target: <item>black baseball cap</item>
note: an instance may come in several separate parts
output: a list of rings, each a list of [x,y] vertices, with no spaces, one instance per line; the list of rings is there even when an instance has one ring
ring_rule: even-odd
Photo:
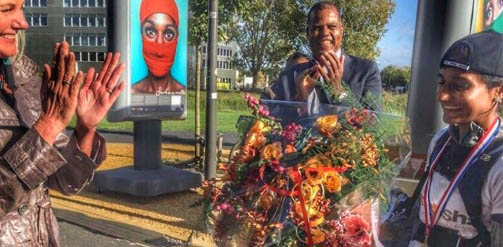
[[[452,67],[467,71],[470,70],[481,74],[493,76],[503,77],[503,35],[492,30],[485,31],[469,35],[457,41],[449,47],[441,60],[440,67]]]

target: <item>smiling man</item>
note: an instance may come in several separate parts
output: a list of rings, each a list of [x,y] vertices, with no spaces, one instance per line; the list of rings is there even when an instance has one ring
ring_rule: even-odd
[[[315,85],[316,80],[331,86],[333,92],[329,93],[341,98],[349,94],[345,90],[344,84],[351,89],[353,95],[361,102],[364,107],[377,111],[381,111],[381,94],[382,88],[380,74],[375,62],[350,55],[344,53],[342,48],[343,32],[343,25],[339,10],[335,4],[330,2],[318,2],[312,6],[308,14],[308,23],[307,34],[313,59],[308,62],[295,65],[284,70],[272,86],[267,95],[263,95],[262,99],[267,99],[306,102],[330,104],[337,103],[323,90]],[[370,95],[368,100],[363,100],[368,93]]]

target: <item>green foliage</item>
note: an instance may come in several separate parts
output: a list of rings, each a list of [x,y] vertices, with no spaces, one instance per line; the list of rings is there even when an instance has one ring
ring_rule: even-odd
[[[381,72],[381,79],[383,84],[389,87],[404,86],[404,87],[409,84],[410,80],[411,68],[408,66],[403,67],[399,67],[394,65],[389,65],[384,68]]]
[[[343,46],[346,53],[370,59],[376,59],[380,53],[377,44],[386,31],[385,27],[389,19],[395,10],[395,2],[392,0],[369,0],[365,1],[343,0],[332,0],[339,8],[342,15],[344,29]],[[294,42],[296,48],[304,51],[308,51],[307,31],[307,16],[309,9],[317,0],[278,0],[284,4],[283,16],[280,17],[281,21],[278,24],[281,30],[288,39]]]
[[[253,88],[256,88],[259,72],[275,76],[275,72],[279,70],[281,64],[289,53],[293,50],[293,43],[281,32],[279,22],[283,14],[284,8],[283,1],[257,0],[250,0],[237,11],[236,20],[232,28],[232,39],[235,40],[240,48],[240,56],[236,57],[235,63],[240,68],[251,72],[253,76]]]
[[[394,115],[405,116],[407,111],[407,105],[408,95],[406,94],[395,94],[387,92],[383,92],[383,112],[394,114]]]
[[[209,6],[207,0],[190,0],[189,3],[190,7],[189,28],[189,42],[191,45],[198,46],[203,42],[207,40],[209,31],[208,26],[208,10]],[[218,34],[219,40],[224,41],[229,40],[228,31],[228,25],[232,20],[233,15],[237,8],[239,8],[240,0],[219,0],[218,3],[219,4],[218,11]]]

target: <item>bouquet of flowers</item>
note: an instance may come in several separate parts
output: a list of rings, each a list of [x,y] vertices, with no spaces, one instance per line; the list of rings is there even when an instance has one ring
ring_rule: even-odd
[[[204,213],[214,230],[214,236],[219,246],[360,246],[375,246],[378,242],[376,234],[379,211],[379,201],[384,201],[393,177],[396,173],[395,164],[388,159],[378,116],[367,110],[352,108],[339,108],[329,114],[323,114],[284,124],[270,114],[269,109],[252,96],[246,95],[249,107],[253,110],[253,116],[241,122],[238,129],[242,137],[239,150],[232,155],[228,162],[219,163],[220,176],[204,183],[206,205]],[[305,111],[301,107],[296,113]]]

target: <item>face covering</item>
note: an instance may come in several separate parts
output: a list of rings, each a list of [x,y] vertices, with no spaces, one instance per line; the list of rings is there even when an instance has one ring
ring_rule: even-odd
[[[150,72],[157,77],[164,77],[169,73],[172,66],[174,62],[176,52],[177,38],[170,42],[160,44],[156,42],[152,42],[146,39],[147,38],[142,38],[143,44],[143,51],[144,59]]]
[[[142,37],[143,45],[143,53],[145,61],[151,74],[157,77],[164,77],[169,73],[174,61],[176,50],[178,36],[174,40],[160,44],[156,42],[149,41]],[[140,22],[142,23],[151,15],[155,13],[164,13],[171,17],[174,21],[177,27],[179,26],[179,22],[178,9],[175,0],[142,0],[140,8]]]
[[[500,14],[493,22],[489,28],[499,33],[503,33],[503,14]]]

